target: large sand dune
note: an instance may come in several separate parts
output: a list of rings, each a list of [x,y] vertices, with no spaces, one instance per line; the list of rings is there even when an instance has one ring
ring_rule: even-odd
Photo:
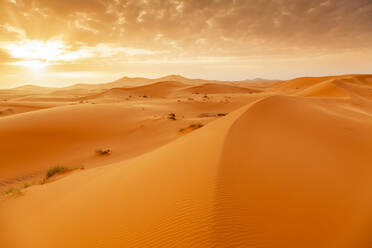
[[[0,131],[6,142],[1,148],[1,176],[3,181],[22,176],[35,170],[45,171],[52,160],[70,162],[83,161],[89,165],[106,165],[72,173],[61,179],[46,184],[33,186],[0,198],[0,247],[12,248],[85,247],[278,247],[335,247],[366,248],[372,245],[371,216],[372,200],[372,75],[347,75],[334,77],[294,79],[265,88],[265,92],[250,94],[236,86],[237,93],[228,92],[229,102],[188,100],[188,95],[176,101],[171,96],[195,86],[184,86],[186,82],[158,83],[128,89],[143,94],[149,87],[154,98],[113,103],[63,106],[0,118]],[[208,125],[186,135],[177,134],[177,129],[195,121]],[[111,145],[116,153],[104,158],[93,157],[92,149]],[[200,112],[216,113],[222,109],[232,113],[220,118],[200,118]],[[174,121],[166,118],[169,112],[181,113],[184,117]],[[216,94],[215,98],[225,98],[222,90],[207,94]],[[124,88],[105,91],[103,95],[109,92],[129,90]],[[125,147],[134,145],[132,152],[125,151]]]

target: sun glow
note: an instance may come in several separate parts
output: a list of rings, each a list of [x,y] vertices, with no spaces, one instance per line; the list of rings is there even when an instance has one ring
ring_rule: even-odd
[[[56,64],[60,56],[64,54],[69,47],[63,42],[59,40],[44,41],[38,40],[30,40],[26,39],[18,42],[8,43],[4,46],[12,57],[19,61],[9,63],[12,65],[26,67],[30,69],[38,69],[43,68],[51,64]]]
[[[36,59],[37,60],[41,60],[52,61],[62,53],[66,49],[66,45],[61,41],[56,40],[52,41],[30,40],[23,40],[23,41],[11,44],[9,44],[6,48],[9,50],[12,57],[32,60]]]
[[[49,64],[46,62],[44,62],[36,60],[32,60],[28,61],[22,61],[14,62],[11,64],[26,67],[32,69],[40,69],[45,67]]]

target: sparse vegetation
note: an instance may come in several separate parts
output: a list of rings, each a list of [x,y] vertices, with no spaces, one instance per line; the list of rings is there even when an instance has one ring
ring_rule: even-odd
[[[24,188],[27,188],[31,186],[29,183],[25,183],[24,186]]]
[[[204,125],[200,123],[195,123],[197,124],[191,124],[187,127],[186,128],[182,128],[178,131],[180,132],[184,132],[190,130],[188,131],[192,131],[200,128],[204,126]]]
[[[225,116],[229,113],[201,113],[203,114],[199,114],[198,117],[200,118],[215,117],[220,117]]]
[[[10,194],[16,191],[16,189],[12,188],[10,188],[4,192],[5,195]]]
[[[188,127],[192,128],[196,129],[194,128],[199,128],[203,127],[203,124],[199,123],[197,124],[192,124]]]
[[[174,113],[170,113],[169,115],[168,113],[168,119],[175,120],[176,120],[176,115]]]
[[[3,191],[3,195],[5,195],[16,194],[16,193],[18,194],[22,194],[21,190],[16,188],[10,188],[4,192]]]
[[[66,167],[60,166],[56,166],[50,169],[46,172],[46,177],[44,178],[48,179],[53,176],[57,174],[59,174],[72,170]]]
[[[214,117],[217,115],[214,113],[202,113],[197,116],[200,118]]]
[[[57,166],[53,167],[46,172],[46,175],[43,181],[41,182],[42,184],[46,182],[47,180],[55,175],[60,174],[71,171],[79,169],[84,169],[84,166],[80,165],[81,166],[71,167]]]
[[[95,151],[97,155],[110,155],[111,154],[111,150],[108,148],[104,148],[106,149],[98,149]]]

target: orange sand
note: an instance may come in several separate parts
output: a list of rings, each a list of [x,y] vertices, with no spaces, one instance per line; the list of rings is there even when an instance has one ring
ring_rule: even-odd
[[[41,178],[47,169],[56,164],[71,166],[82,164],[88,169],[76,171],[47,184],[38,184],[0,198],[0,247],[10,248],[147,247],[268,247],[277,248],[300,247],[335,247],[366,248],[372,245],[371,213],[372,199],[372,75],[345,75],[345,76],[297,79],[286,82],[256,84],[252,87],[230,82],[206,82],[170,76],[163,82],[137,80],[132,87],[95,88],[93,93],[81,94],[81,90],[71,99],[57,102],[66,95],[49,92],[49,96],[27,93],[4,102],[0,107],[12,104],[38,105],[41,109],[0,116],[0,189],[19,184],[32,178]],[[203,123],[203,127],[183,135],[178,130],[193,123]],[[112,151],[111,155],[101,158],[93,153],[95,149],[109,147]],[[201,117],[203,113],[230,113],[223,117]],[[176,121],[167,118],[169,113],[176,113]],[[195,87],[202,90],[195,95]]]

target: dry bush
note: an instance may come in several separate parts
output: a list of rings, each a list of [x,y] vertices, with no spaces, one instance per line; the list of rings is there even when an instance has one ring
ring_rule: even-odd
[[[168,113],[168,119],[175,120],[176,120],[176,115],[174,113],[170,113],[169,115]]]
[[[47,179],[57,174],[60,174],[68,171],[72,169],[70,169],[66,167],[60,166],[56,166],[54,167],[53,167],[46,172],[46,176],[45,178]]]
[[[108,148],[104,148],[106,149],[98,149],[95,151],[97,155],[110,155],[111,154],[111,150]]]

